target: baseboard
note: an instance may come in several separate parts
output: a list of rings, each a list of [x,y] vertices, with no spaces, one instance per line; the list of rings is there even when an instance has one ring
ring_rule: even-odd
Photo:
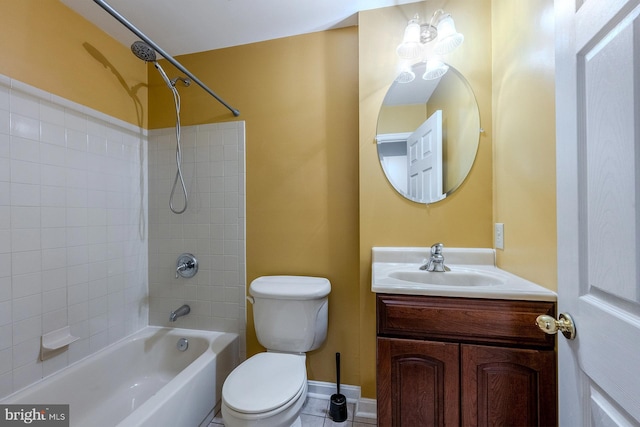
[[[376,419],[377,415],[376,399],[361,398],[361,390],[359,386],[340,384],[340,391],[346,398],[348,403],[355,403],[354,421],[359,419],[371,421]],[[315,381],[308,381],[308,396],[316,398],[329,400],[332,395],[336,393],[336,384],[327,382]]]
[[[336,384],[334,383],[315,381],[308,381],[308,396],[323,399],[330,399],[331,395],[336,394]],[[360,399],[360,387],[358,386],[340,384],[340,392],[346,397],[348,402],[355,403]]]
[[[359,418],[362,419],[377,420],[377,401],[374,399],[364,398],[360,398],[357,403],[355,412],[356,420]]]

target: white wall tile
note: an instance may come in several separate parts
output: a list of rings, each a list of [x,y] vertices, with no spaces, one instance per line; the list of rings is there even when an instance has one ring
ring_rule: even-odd
[[[12,299],[12,285],[11,276],[5,277],[0,277],[0,301],[6,301]],[[8,272],[10,275],[10,270]],[[3,274],[7,274],[6,272]],[[1,348],[1,343],[0,346]]]
[[[65,288],[61,288],[50,291],[43,292],[42,297],[42,303],[43,313],[48,313],[54,311],[60,310],[67,307],[67,292]]]
[[[41,189],[40,200],[40,206],[62,207],[66,206],[66,191],[65,187],[60,186],[56,186],[42,185]],[[48,181],[42,181],[46,183]]]
[[[0,374],[4,374],[12,371],[13,367],[13,357],[12,348],[8,348],[0,351]]]
[[[40,164],[38,163],[21,161],[17,160],[11,160],[11,182],[16,183],[35,184],[39,185],[41,181]]]
[[[36,361],[15,369],[13,371],[13,390],[18,390],[27,386],[39,380],[43,377],[43,373],[42,364],[37,362],[37,358]]]
[[[39,293],[21,297],[14,297],[12,307],[13,313],[12,317],[14,324],[22,320],[39,315],[42,311],[42,302],[40,293]],[[14,286],[14,294],[16,289]]]
[[[35,118],[26,117],[16,113],[11,113],[11,135],[36,141],[38,141],[40,137],[40,124],[39,119]]]
[[[14,90],[10,92],[10,106],[12,113],[18,114],[35,119],[39,119],[40,110],[39,105],[39,99],[28,93]]]
[[[42,275],[39,271],[35,273],[21,274],[19,270],[15,269],[11,279],[12,282],[11,295],[13,299],[20,298],[36,294],[39,296],[42,291]]]
[[[40,161],[40,144],[37,140],[33,140],[17,136],[11,135],[10,142],[11,158],[15,160],[34,161]]]
[[[146,183],[140,183],[140,176],[147,173],[146,148],[146,132],[118,120],[0,75],[0,398],[60,369],[123,336],[147,325],[147,278]],[[70,346],[69,351],[43,363],[38,360],[40,335],[68,325],[82,339]],[[116,310],[105,310],[109,282],[114,290],[113,303],[120,302]],[[125,312],[123,288],[126,280],[129,312]],[[131,273],[124,271],[125,258],[132,260]]]
[[[41,248],[40,243],[40,229],[36,228],[18,229],[15,228],[11,230],[11,247],[13,252],[23,252],[33,250],[38,250]]]
[[[66,144],[66,138],[65,129],[63,125],[53,124],[54,123],[41,122],[40,135],[40,141],[46,143],[64,147]]]
[[[11,228],[39,228],[41,220],[41,208],[38,206],[11,206]]]
[[[44,164],[40,164],[40,171],[41,183],[47,186],[51,186],[64,187],[66,184],[66,172],[64,168],[60,166],[48,165]]]
[[[41,249],[61,248],[66,246],[66,240],[67,228],[62,227],[43,228],[40,230],[41,240]]]
[[[39,339],[42,332],[42,324],[40,316],[33,316],[26,319],[18,321],[14,321],[12,333],[12,341],[14,345],[30,340]]]
[[[175,174],[175,138],[171,129],[153,130],[149,138],[149,179],[153,181],[149,188],[150,221],[149,234],[150,253],[149,268],[150,324],[168,325],[168,314],[184,302],[190,303],[192,310],[188,316],[179,319],[175,326],[238,332],[244,335],[245,275],[244,233],[239,232],[240,227],[244,230],[244,203],[239,202],[244,192],[244,181],[239,163],[244,163],[244,125],[237,122],[183,127],[184,144],[183,171],[189,193],[189,207],[183,215],[172,214],[168,208],[169,195]],[[177,255],[183,252],[192,252],[199,260],[200,270],[193,279],[174,279]],[[180,205],[182,199],[176,196],[176,204]],[[244,358],[244,345],[239,355]]]

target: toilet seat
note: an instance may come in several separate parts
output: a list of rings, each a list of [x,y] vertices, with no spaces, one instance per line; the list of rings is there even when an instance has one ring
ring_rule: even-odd
[[[239,413],[250,414],[260,414],[286,407],[290,402],[295,401],[304,390],[306,381],[305,355],[266,352],[257,354],[248,359],[231,372],[223,385],[222,398],[227,407]]]

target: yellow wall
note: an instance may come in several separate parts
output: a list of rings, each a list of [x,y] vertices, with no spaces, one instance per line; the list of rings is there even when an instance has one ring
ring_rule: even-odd
[[[360,141],[359,153],[360,169],[360,330],[361,384],[363,397],[375,397],[375,364],[376,360],[375,319],[375,297],[370,290],[371,248],[375,246],[428,246],[439,241],[450,247],[492,247],[491,77],[490,0],[475,1],[451,0],[447,2],[426,2],[362,12],[359,19],[360,87],[359,111]],[[377,116],[383,99],[397,72],[396,46],[401,40],[407,21],[416,14],[426,17],[442,6],[455,17],[456,27],[467,35],[464,44],[446,59],[466,76],[478,99],[482,127],[486,130],[481,136],[478,154],[469,178],[453,195],[438,203],[426,206],[407,201],[396,193],[386,179],[378,161],[375,140]]]
[[[308,372],[310,380],[335,381],[335,352],[341,352],[344,383],[359,384],[358,283],[358,120],[357,27],[353,27],[182,56],[177,59],[226,101],[242,113],[237,119],[198,86],[179,87],[182,103],[182,123],[188,125],[223,120],[246,120],[247,220],[247,283],[261,275],[282,274],[325,276],[331,281],[332,287],[329,302],[329,332],[326,344],[308,355]],[[152,129],[174,126],[174,109],[171,94],[155,71],[150,74],[150,120]],[[247,350],[249,356],[263,349],[256,340],[250,304],[248,309]],[[168,74],[172,77],[178,72],[163,62]]]
[[[498,266],[553,290],[557,288],[556,267],[555,137],[554,28],[552,0],[530,1],[492,0],[493,38],[493,86],[495,222],[504,223],[505,249],[498,251]]]
[[[48,0],[3,1],[0,23],[2,34],[0,38],[0,73],[7,76],[136,125],[146,127],[147,108],[146,69],[145,64],[130,53],[129,49],[116,41],[58,1]]]
[[[411,132],[423,123],[428,116],[427,109],[425,104],[403,104],[405,105],[381,106],[376,127],[376,134],[397,133],[402,133]]]

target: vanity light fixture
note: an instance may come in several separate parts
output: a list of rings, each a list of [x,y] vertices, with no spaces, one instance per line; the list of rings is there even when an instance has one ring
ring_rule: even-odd
[[[436,56],[449,54],[462,44],[464,36],[456,30],[454,21],[449,13],[439,9],[434,12],[428,23],[421,23],[417,14],[409,21],[404,33],[403,39],[396,49],[396,53],[404,62],[400,74],[396,80],[403,83],[408,83],[414,79],[415,75],[407,63],[423,58],[426,63],[426,71],[422,77],[426,80],[436,79],[447,73],[448,67]],[[431,46],[433,55],[427,55],[427,46]],[[434,42],[432,46],[428,44]]]

